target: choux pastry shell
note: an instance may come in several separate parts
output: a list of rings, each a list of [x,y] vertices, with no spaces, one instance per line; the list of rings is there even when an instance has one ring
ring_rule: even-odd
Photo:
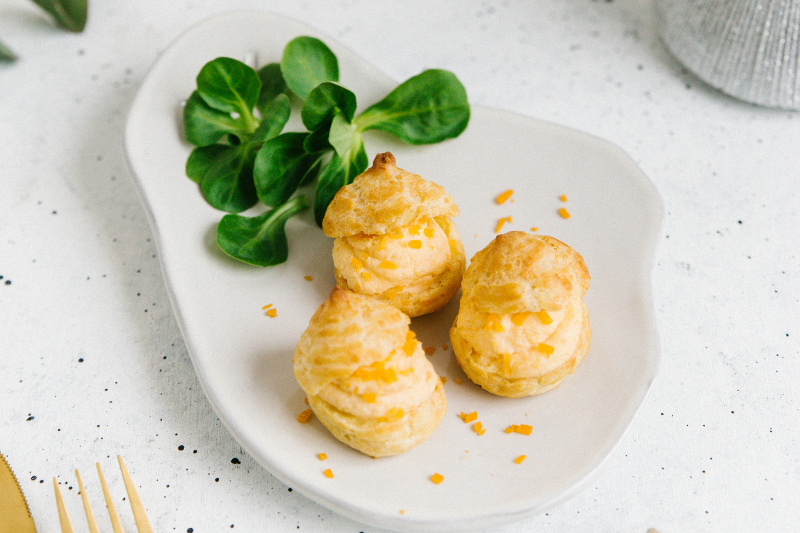
[[[389,152],[376,155],[372,166],[338,191],[327,209],[322,225],[325,234],[335,239],[332,251],[336,281],[340,287],[361,294],[373,296],[399,309],[412,318],[438,310],[447,303],[458,290],[466,265],[464,250],[455,225],[451,219],[460,213],[453,199],[441,186],[397,167],[394,156]]]
[[[410,319],[396,308],[371,297],[361,295],[335,287],[327,300],[317,309],[297,344],[293,360],[295,378],[307,395],[310,406],[319,421],[340,441],[370,456],[377,457],[401,454],[427,439],[440,423],[446,410],[446,400],[442,383],[409,326]]]
[[[515,231],[499,235],[486,247],[473,257],[463,279],[459,312],[450,331],[450,338],[458,362],[470,379],[491,393],[508,397],[519,397],[543,393],[557,387],[565,377],[573,372],[588,352],[591,333],[588,312],[583,297],[589,286],[590,276],[583,258],[569,246],[554,238]]]

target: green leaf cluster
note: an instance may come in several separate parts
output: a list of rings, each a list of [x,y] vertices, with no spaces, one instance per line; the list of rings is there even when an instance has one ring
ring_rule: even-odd
[[[369,163],[361,134],[372,129],[383,130],[413,145],[435,143],[458,136],[468,125],[470,110],[465,89],[452,73],[444,70],[427,70],[401,84],[383,99],[357,115],[357,96],[339,83],[338,59],[320,39],[301,35],[284,47],[280,63],[272,63],[256,70],[235,59],[221,57],[207,63],[197,76],[197,89],[188,97],[183,113],[184,135],[195,147],[187,160],[186,175],[197,183],[207,203],[227,213],[217,227],[217,244],[230,256],[253,265],[268,266],[284,262],[288,256],[288,243],[284,229],[287,219],[310,206],[302,191],[303,186],[313,187],[313,209],[316,222],[320,227],[328,205],[337,191],[366,169]],[[284,132],[294,102],[300,105],[300,115],[305,132]],[[239,214],[260,202],[270,208],[262,215],[249,218]]]

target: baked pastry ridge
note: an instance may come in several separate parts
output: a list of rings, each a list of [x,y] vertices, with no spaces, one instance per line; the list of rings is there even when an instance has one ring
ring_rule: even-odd
[[[394,455],[404,452],[428,438],[441,421],[446,410],[446,401],[442,383],[409,326],[410,319],[399,310],[374,298],[361,295],[335,287],[329,297],[316,311],[298,342],[293,359],[295,377],[308,396],[309,404],[320,422],[340,441],[368,455],[375,457]]]
[[[583,258],[567,245],[553,237],[527,234],[523,232],[509,232],[497,236],[489,245],[474,256],[464,276],[459,312],[450,331],[450,337],[457,360],[470,379],[492,393],[509,397],[518,397],[542,393],[557,387],[565,377],[572,373],[588,352],[591,334],[588,311],[583,298],[589,286],[590,276]]]
[[[451,196],[439,185],[396,167],[393,155],[387,152],[376,156],[372,166],[337,193],[329,206],[323,221],[323,232],[335,239],[332,252],[337,285],[349,290],[373,296],[396,307],[412,317],[433,312],[447,303],[458,290],[467,263],[459,234],[451,218],[460,212]]]

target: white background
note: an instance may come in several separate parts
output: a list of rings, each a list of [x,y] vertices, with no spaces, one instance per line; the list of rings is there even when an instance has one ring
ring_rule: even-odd
[[[194,23],[233,8],[260,8],[288,15],[332,36],[400,82],[426,68],[452,69],[465,85],[472,103],[509,110],[592,133],[622,147],[654,182],[667,208],[654,274],[654,297],[663,346],[661,370],[634,424],[593,485],[546,514],[498,528],[494,532],[551,531],[786,531],[800,525],[799,392],[800,227],[800,119],[796,113],[755,107],[717,93],[678,65],[659,40],[657,19],[651,2],[574,0],[394,2],[360,1],[280,2],[274,1],[90,2],[89,24],[81,35],[58,31],[32,2],[0,1],[0,39],[21,57],[15,64],[0,64],[0,336],[0,449],[17,473],[40,532],[58,531],[51,478],[58,478],[77,528],[84,525],[73,470],[79,468],[97,496],[94,461],[101,461],[128,531],[134,529],[114,457],[125,457],[156,531],[377,531],[316,506],[271,476],[243,452],[218,420],[199,387],[169,303],[148,221],[124,161],[121,137],[127,113],[138,86],[161,51]],[[105,530],[109,526],[99,504],[94,508]]]

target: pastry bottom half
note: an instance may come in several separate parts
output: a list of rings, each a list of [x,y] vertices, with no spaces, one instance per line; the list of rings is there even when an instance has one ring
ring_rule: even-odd
[[[575,347],[571,354],[561,366],[551,371],[541,375],[515,376],[508,376],[477,364],[478,354],[473,347],[459,332],[455,322],[450,331],[450,338],[458,363],[470,380],[479,385],[490,393],[506,397],[514,398],[540,394],[551,390],[560,385],[564,378],[573,373],[588,352],[590,344],[591,332],[587,307],[582,302],[582,326],[579,334],[575,340]],[[499,359],[503,354],[495,354]]]
[[[388,416],[377,418],[356,416],[339,409],[315,395],[308,398],[310,405],[318,419],[338,440],[363,453],[373,457],[380,457],[401,454],[427,439],[439,425],[446,411],[446,399],[442,383],[437,380],[436,387],[426,401],[397,417]]]

